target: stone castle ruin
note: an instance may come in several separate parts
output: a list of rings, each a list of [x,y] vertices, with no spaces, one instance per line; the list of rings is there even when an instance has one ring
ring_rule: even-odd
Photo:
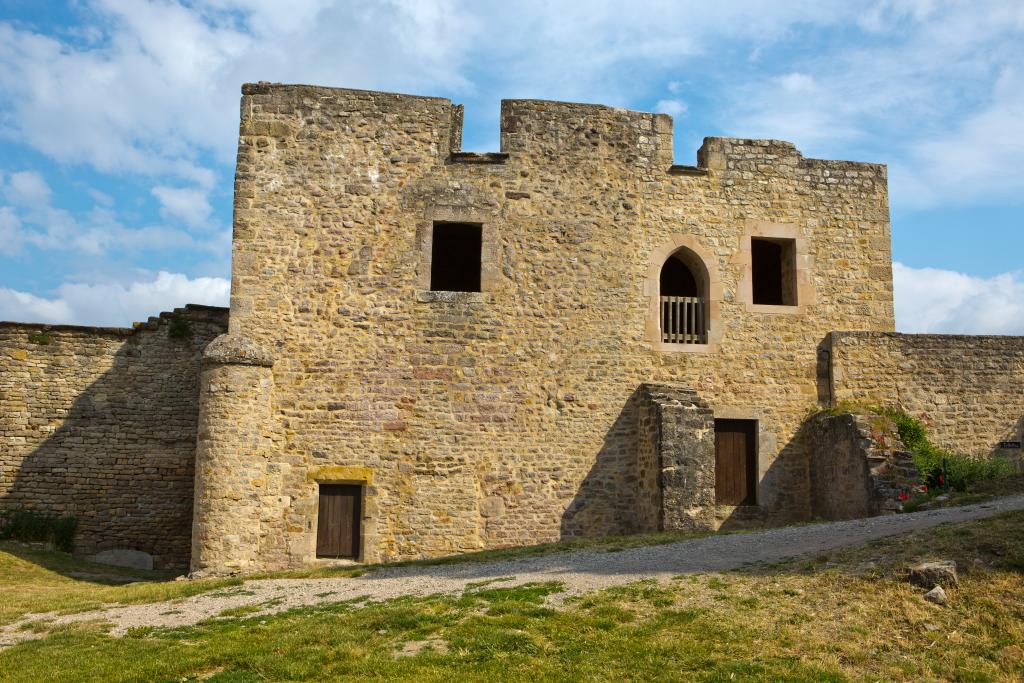
[[[78,517],[77,552],[136,551],[160,566],[190,567],[195,574],[281,569],[346,559],[364,562],[417,558],[590,535],[770,524],[892,511],[885,461],[856,420],[808,421],[813,410],[847,401],[892,405],[927,415],[935,441],[960,452],[996,457],[1023,437],[1024,338],[897,334],[894,329],[886,168],[882,165],[805,158],[788,142],[707,137],[693,167],[674,164],[671,117],[600,106],[529,100],[502,102],[500,153],[461,152],[462,108],[445,99],[341,89],[259,83],[243,87],[235,192],[231,310],[189,306],[129,330],[0,323],[0,509],[32,509]]]

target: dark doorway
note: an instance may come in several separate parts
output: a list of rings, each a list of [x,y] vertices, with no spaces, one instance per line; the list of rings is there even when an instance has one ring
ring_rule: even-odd
[[[431,260],[431,291],[480,292],[481,286],[482,226],[478,224],[456,223],[437,223],[433,225]]]
[[[317,557],[358,559],[360,543],[361,489],[359,485],[320,484],[319,489],[319,506],[317,532]]]
[[[757,463],[757,424],[756,420],[715,419],[716,480],[716,503],[726,505],[756,505]]]
[[[751,238],[751,263],[753,304],[765,305],[796,305],[795,250],[795,240],[785,239]]]

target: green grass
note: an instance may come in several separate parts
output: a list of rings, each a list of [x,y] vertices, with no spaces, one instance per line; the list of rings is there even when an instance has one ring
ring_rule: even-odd
[[[570,599],[557,611],[545,599],[560,590],[558,583],[505,587],[502,581],[481,582],[455,597],[406,598],[380,603],[351,602],[289,611],[278,615],[219,619],[180,629],[136,629],[123,639],[104,635],[101,625],[67,630],[0,652],[0,679],[16,681],[166,681],[177,680],[250,681],[398,679],[419,681],[572,680],[830,681],[849,680],[1016,680],[1024,674],[1024,512],[930,530],[808,560],[737,573],[681,576],[667,584],[639,582]],[[960,587],[949,589],[950,605],[944,609],[921,600],[921,591],[904,580],[908,563],[936,557],[956,559],[963,572]]]
[[[577,550],[614,551],[637,547],[669,543],[705,536],[712,532],[666,532],[660,533],[580,539],[524,547],[490,550],[446,557],[360,566],[313,567],[286,571],[257,573],[248,576],[184,581],[171,581],[180,571],[140,571],[95,564],[65,554],[18,542],[0,541],[0,594],[6,594],[0,602],[0,624],[8,623],[27,613],[50,612],[69,613],[89,610],[113,603],[127,604],[164,601],[240,585],[246,580],[269,578],[304,578],[360,576],[375,569],[387,567],[444,565],[532,557]]]
[[[54,612],[67,613],[95,609],[110,603],[135,603],[171,600],[242,583],[241,578],[233,578],[178,582],[171,580],[178,572],[134,570],[97,564],[81,560],[66,554],[12,541],[1,541],[0,546],[0,624],[10,623],[26,613]]]
[[[965,505],[981,502],[995,498],[1020,494],[1024,492],[1024,475],[1015,474],[976,482],[968,486],[962,492],[951,488],[948,492],[941,489],[929,489],[927,493],[916,495],[904,504],[903,508],[905,512],[912,512],[922,509],[927,509]],[[945,500],[938,500],[938,496],[945,496]]]

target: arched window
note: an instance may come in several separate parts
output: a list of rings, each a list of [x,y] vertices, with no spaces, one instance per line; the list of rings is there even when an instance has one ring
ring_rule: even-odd
[[[708,272],[701,259],[690,249],[682,247],[670,255],[662,265],[659,282],[660,320],[661,341],[665,343],[694,344],[707,344],[709,323],[708,296]]]

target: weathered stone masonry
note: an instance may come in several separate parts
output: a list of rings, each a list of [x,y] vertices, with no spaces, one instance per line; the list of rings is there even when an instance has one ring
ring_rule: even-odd
[[[200,356],[207,343],[226,329],[226,309],[191,306],[132,329],[79,327],[0,323],[0,510],[26,509],[77,516],[76,551],[87,555],[110,549],[133,549],[151,554],[156,566],[188,567],[193,491],[193,477]],[[177,337],[170,334],[173,319]]]
[[[502,102],[500,153],[460,152],[462,108],[444,99],[342,89],[261,84],[243,86],[235,194],[230,328],[224,336],[224,311],[195,307],[177,313],[192,323],[188,342],[170,338],[170,316],[137,331],[50,328],[50,344],[34,346],[27,336],[42,326],[0,324],[0,505],[75,513],[82,522],[79,551],[125,548],[147,551],[168,566],[190,561],[196,575],[316,564],[320,493],[329,487],[358,492],[351,555],[363,562],[439,555],[586,535],[760,524],[886,512],[907,464],[900,451],[852,416],[807,418],[815,409],[844,402],[892,404],[927,414],[939,443],[957,450],[989,454],[998,442],[1022,439],[1024,338],[895,335],[885,166],[805,158],[786,141],[706,138],[694,167],[673,164],[670,117],[593,105],[523,100]],[[431,291],[435,236],[450,222],[472,227],[479,240],[479,291]],[[666,337],[661,274],[671,258],[684,264],[702,321],[697,339]],[[752,487],[728,505],[719,504],[716,422],[754,445],[743,453]],[[754,264],[756,250],[779,251],[777,294]]]
[[[699,167],[673,166],[671,118],[598,106],[534,101],[503,102],[500,155],[466,155],[457,149],[461,111],[447,100],[337,89],[260,84],[244,87],[236,185],[231,331],[270,352],[273,416],[262,432],[270,458],[252,474],[268,504],[242,556],[256,558],[246,567],[300,565],[314,560],[317,470],[335,466],[366,472],[364,521],[376,527],[362,539],[361,560],[406,558],[544,541],[582,534],[624,533],[658,528],[648,501],[638,501],[638,388],[647,382],[691,387],[716,416],[759,420],[759,511],[772,521],[810,516],[806,447],[793,440],[805,415],[827,389],[817,378],[818,347],[831,329],[893,329],[885,167],[878,165],[805,159],[787,142],[709,138],[699,152]],[[666,257],[683,247],[699,257],[707,272],[712,330],[705,345],[663,345],[657,337],[657,275]],[[439,293],[428,291],[432,228],[438,220],[482,225],[481,293]],[[799,306],[754,306],[749,295],[750,238],[757,235],[795,240]]]
[[[1024,337],[835,332],[830,335],[831,371],[831,393],[834,404],[844,402],[899,406],[922,419],[928,428],[930,437],[940,446],[957,452],[982,456],[1003,456],[1019,460],[1021,449],[999,449],[1000,442],[1019,442],[1024,440]]]

